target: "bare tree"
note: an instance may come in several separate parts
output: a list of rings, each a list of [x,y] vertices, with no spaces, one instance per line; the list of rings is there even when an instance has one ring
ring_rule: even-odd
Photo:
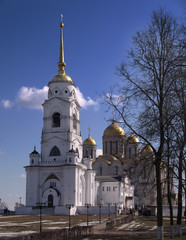
[[[157,198],[157,215],[158,239],[163,239],[163,223],[162,200],[162,190],[161,167],[163,153],[165,141],[165,130],[167,126],[175,116],[170,116],[168,120],[164,110],[167,100],[171,93],[173,83],[177,80],[174,74],[173,74],[177,68],[183,65],[183,61],[184,49],[181,43],[182,37],[182,30],[180,25],[178,25],[174,17],[165,11],[164,9],[161,9],[153,12],[150,25],[143,31],[137,32],[133,39],[133,47],[128,56],[128,63],[123,63],[117,68],[117,72],[123,83],[122,87],[119,86],[119,96],[116,101],[114,92],[112,91],[104,96],[104,100],[108,105],[113,107],[117,113],[119,119],[122,119],[123,123],[129,127],[133,132],[152,147],[155,157],[156,178]],[[134,122],[130,122],[132,118]]]
[[[180,67],[176,73],[178,77],[177,76],[177,81],[175,81],[173,85],[173,89],[175,97],[176,104],[174,105],[173,110],[176,114],[175,118],[173,120],[173,125],[170,126],[174,129],[175,135],[175,145],[176,155],[178,160],[176,166],[177,166],[178,180],[178,204],[177,225],[177,236],[181,236],[181,232],[182,212],[182,201],[184,185],[183,176],[182,174],[183,172],[185,160],[186,142],[186,90],[185,73],[185,69],[186,68]]]
[[[0,209],[8,209],[8,205],[5,203],[7,202],[1,201],[1,198],[0,200]]]

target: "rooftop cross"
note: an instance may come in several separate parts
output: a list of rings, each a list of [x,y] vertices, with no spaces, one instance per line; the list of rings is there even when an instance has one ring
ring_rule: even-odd
[[[113,118],[112,121],[114,124],[115,120],[114,115],[114,111],[112,111]]]
[[[88,128],[89,132],[88,136],[90,137],[90,130],[91,132],[90,125]]]

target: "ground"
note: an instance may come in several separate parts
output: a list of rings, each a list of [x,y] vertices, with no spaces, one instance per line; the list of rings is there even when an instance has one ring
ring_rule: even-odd
[[[101,219],[102,223],[100,225],[99,220],[100,220],[99,216],[88,216],[89,225],[95,225],[94,230],[95,236],[87,239],[108,239],[139,240],[153,240],[157,239],[156,234],[156,217],[143,217],[145,216],[136,217],[132,222],[118,226],[110,230],[106,231],[104,230],[106,225],[107,216],[102,216]],[[36,232],[38,232],[40,228],[40,216],[27,216],[15,215],[13,216],[0,216],[0,238],[2,239],[6,236],[15,236],[19,234],[26,234]],[[69,216],[55,216],[43,215],[42,218],[42,230],[45,231],[52,230],[69,227]],[[71,216],[71,226],[80,225],[87,225],[87,216]],[[169,221],[167,217],[164,220],[165,240],[172,239],[169,236]],[[183,237],[173,239],[179,239],[181,240],[186,239],[186,226],[183,220]],[[114,220],[115,215],[110,217]],[[175,223],[176,226],[176,220]]]

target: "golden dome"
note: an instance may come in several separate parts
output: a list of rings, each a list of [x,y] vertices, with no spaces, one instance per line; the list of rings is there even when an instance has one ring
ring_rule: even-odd
[[[54,76],[52,80],[52,82],[59,82],[57,81],[62,82],[60,81],[64,82],[67,82],[71,84],[75,85],[74,81],[67,75],[65,73],[63,74],[59,74]]]
[[[103,136],[114,136],[112,135],[117,136],[119,135],[124,136],[125,134],[125,133],[123,129],[115,123],[114,119],[112,123],[112,124],[107,127],[104,132]]]
[[[129,143],[139,143],[139,141],[137,137],[133,135],[132,131],[131,130],[131,134],[128,138],[127,137],[125,141]]]
[[[96,142],[89,136],[84,142],[83,144],[86,145],[96,145]]]
[[[153,151],[152,147],[148,144],[144,147],[143,147],[141,151],[142,153],[146,153],[153,152]]]

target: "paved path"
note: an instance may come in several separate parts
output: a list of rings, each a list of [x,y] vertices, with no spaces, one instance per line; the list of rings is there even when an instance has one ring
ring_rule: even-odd
[[[94,234],[103,234],[104,233],[105,235],[106,222],[107,221],[100,223],[94,226],[93,228]]]

